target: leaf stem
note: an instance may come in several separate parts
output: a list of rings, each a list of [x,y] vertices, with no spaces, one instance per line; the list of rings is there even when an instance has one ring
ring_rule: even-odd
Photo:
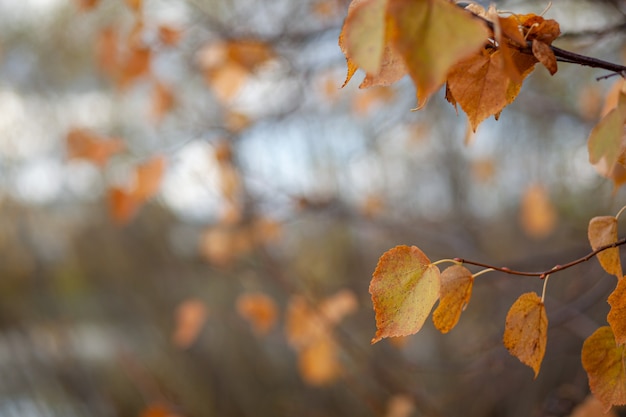
[[[474,279],[479,276],[486,273],[494,271],[497,271],[493,268],[489,268],[481,270],[471,276],[474,278]]]
[[[615,217],[617,221],[618,220],[619,220],[620,215],[626,210],[626,206],[625,206],[621,208],[618,212]]]
[[[451,259],[445,258],[447,259],[441,259],[436,261],[431,264],[433,265],[437,265],[445,263],[452,263],[456,265],[460,265],[463,263],[455,259]]]
[[[538,277],[544,279],[550,274],[557,273],[587,261],[595,256],[600,252],[626,244],[626,238],[622,238],[613,243],[599,247],[583,257],[562,265],[557,265],[551,269],[538,272],[519,271],[504,267],[499,267],[475,261],[463,259],[464,258],[455,258],[454,260],[460,263],[472,265],[490,269],[512,275],[534,277]]]
[[[542,305],[544,303],[546,290],[548,279],[550,275],[548,275],[550,274],[546,275],[544,280],[542,292],[541,299],[541,301]]]

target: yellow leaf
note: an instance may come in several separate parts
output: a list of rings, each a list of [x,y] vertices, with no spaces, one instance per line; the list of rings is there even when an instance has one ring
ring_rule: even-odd
[[[471,296],[474,279],[471,272],[466,268],[460,265],[454,265],[444,270],[441,275],[441,288],[440,301],[438,306],[433,313],[433,321],[436,328],[445,334],[451,330],[457,323],[463,310],[469,302]]]
[[[517,357],[520,361],[533,369],[536,378],[539,372],[542,360],[544,356],[547,342],[547,334],[548,322],[544,304],[539,296],[533,292],[529,292],[521,295],[514,303],[511,307],[507,315],[503,340],[505,346],[513,356]]]
[[[371,343],[375,343],[386,337],[402,336],[415,333],[420,330],[439,296],[440,284],[440,273],[438,268],[430,263],[430,261],[420,249],[414,246],[398,246],[382,254],[374,272],[369,288],[376,316],[377,331]]]
[[[390,39],[393,46],[404,59],[408,71],[416,86],[419,107],[423,106],[429,97],[442,86],[451,67],[457,62],[473,54],[484,45],[489,34],[485,24],[447,0],[394,0],[389,2],[387,10]]]
[[[588,141],[589,161],[593,166],[600,167],[599,171],[605,176],[609,178],[618,161],[620,155],[624,149],[624,125],[626,122],[626,94],[622,90],[618,97],[618,103],[617,107],[608,112],[592,130],[589,136]]]
[[[589,377],[589,385],[592,392],[602,404],[606,413],[614,405],[626,405],[626,346],[617,346],[613,332],[609,326],[604,326],[599,328],[585,340],[582,350],[582,364]]]
[[[615,336],[616,341],[618,345],[626,345],[626,280],[622,277],[618,282],[616,289],[609,295],[608,299],[611,309],[608,314],[607,320],[611,327]]]
[[[356,66],[361,68],[367,73],[375,74],[379,71],[384,48],[385,38],[385,12],[387,0],[353,0],[350,5],[348,11],[340,36],[340,45],[344,53]]]
[[[617,219],[612,216],[599,216],[591,219],[588,228],[588,236],[592,249],[595,250],[600,247],[616,242],[618,240]],[[620,258],[619,249],[618,247],[601,251],[596,257],[605,271],[610,274],[616,275],[619,280],[623,276]]]

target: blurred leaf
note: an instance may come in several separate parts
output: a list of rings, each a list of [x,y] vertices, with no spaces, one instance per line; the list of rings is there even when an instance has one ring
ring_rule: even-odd
[[[253,293],[242,294],[237,298],[236,305],[236,310],[239,315],[250,323],[254,331],[260,335],[266,335],[274,326],[276,322],[278,314],[278,310],[274,300],[265,294],[257,292]]]
[[[503,341],[505,346],[513,356],[517,357],[520,361],[533,369],[537,378],[545,352],[547,341],[547,334],[548,322],[544,304],[539,296],[533,292],[529,292],[521,295],[512,305],[507,315],[506,320]]]
[[[626,346],[617,346],[613,332],[609,326],[604,326],[599,328],[585,340],[582,350],[582,364],[589,377],[589,385],[593,394],[602,403],[605,414],[614,405],[626,405]]]
[[[590,394],[586,398],[582,403],[577,406],[569,417],[618,417],[614,410],[611,410],[607,413],[604,412],[604,407],[596,397]]]
[[[606,245],[614,243],[618,240],[617,219],[613,216],[599,216],[591,219],[588,228],[588,238],[593,250]],[[596,256],[602,267],[607,273],[615,275],[620,279],[623,276],[620,258],[619,248],[616,247],[599,252]]]
[[[371,340],[373,344],[386,337],[402,336],[418,332],[428,316],[434,304],[439,297],[440,285],[439,269],[433,265],[423,252],[415,246],[398,246],[382,254],[374,273],[369,288],[376,314],[376,336]]]
[[[412,415],[416,408],[413,399],[407,395],[403,394],[397,394],[392,396],[389,400],[387,404],[387,410],[384,417],[408,417]]]
[[[538,239],[544,238],[551,234],[555,228],[557,221],[557,213],[549,197],[548,191],[544,185],[537,183],[528,186],[522,195],[520,218],[522,227],[524,231],[528,236]]]
[[[317,338],[310,344],[304,347],[298,354],[298,365],[300,373],[304,381],[311,385],[318,386],[325,385],[334,381],[342,374],[342,365],[338,358],[338,349],[335,341],[328,335],[323,337]]]
[[[112,156],[125,150],[125,144],[121,139],[115,138],[107,138],[99,136],[89,130],[80,128],[73,128],[68,133],[66,137],[67,150],[69,159],[85,159],[101,167],[105,165]]]
[[[196,340],[208,316],[208,309],[203,301],[196,299],[187,299],[178,306],[175,313],[175,328],[172,337],[173,344],[178,348],[185,349],[191,346]]]
[[[159,25],[157,31],[158,29],[158,34],[159,38],[164,45],[169,46],[175,46],[179,43],[182,36],[182,30],[178,28],[172,26],[166,25]]]
[[[385,30],[386,26],[385,19],[387,0],[353,0],[350,4],[348,11],[340,36],[340,44],[344,53],[349,60],[369,74],[375,74],[379,72],[384,48],[385,48]]]

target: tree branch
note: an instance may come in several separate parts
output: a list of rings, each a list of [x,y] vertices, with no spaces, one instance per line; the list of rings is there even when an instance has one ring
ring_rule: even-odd
[[[551,269],[538,272],[516,271],[506,267],[499,267],[479,262],[468,260],[461,258],[453,258],[457,262],[486,268],[490,268],[497,271],[512,275],[535,277],[542,279],[546,278],[547,275],[556,273],[564,270],[579,264],[585,262],[594,257],[600,252],[626,244],[626,238],[621,238],[615,242],[601,247],[578,259],[562,265],[557,265]]]

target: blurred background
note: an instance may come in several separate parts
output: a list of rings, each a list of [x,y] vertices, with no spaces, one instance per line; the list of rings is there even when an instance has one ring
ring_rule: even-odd
[[[442,91],[425,109],[415,113],[415,90],[407,78],[388,88],[358,89],[359,78],[341,89],[347,68],[336,42],[349,2],[345,0],[22,0],[0,0],[0,416],[140,416],[144,417],[223,416],[571,416],[588,395],[587,379],[579,359],[583,340],[606,321],[607,297],[616,283],[592,260],[550,278],[546,302],[550,326],[546,355],[538,378],[502,347],[501,338],[507,309],[522,292],[541,291],[542,281],[493,273],[481,276],[457,328],[441,336],[429,320],[418,335],[370,344],[376,326],[367,287],[380,254],[398,244],[417,245],[432,259],[459,257],[524,270],[544,270],[588,254],[587,223],[595,215],[614,215],[626,202],[624,191],[598,174],[588,161],[586,137],[601,115],[615,78],[596,81],[605,72],[562,63],[556,76],[537,66],[514,103],[469,135],[465,115],[445,102]],[[626,1],[557,1],[544,17],[559,20],[563,34],[555,46],[623,64]],[[546,2],[501,1],[497,7],[519,13],[541,13]]]

